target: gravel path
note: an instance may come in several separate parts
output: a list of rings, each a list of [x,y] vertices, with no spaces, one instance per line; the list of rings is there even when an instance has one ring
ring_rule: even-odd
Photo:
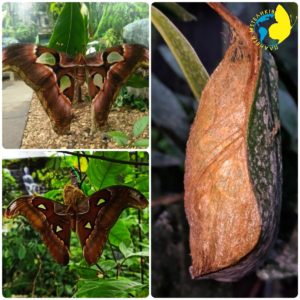
[[[148,112],[142,112],[135,110],[122,107],[122,108],[113,107],[109,115],[107,124],[102,129],[91,135],[91,125],[90,104],[86,102],[75,105],[73,109],[75,116],[71,124],[71,133],[67,135],[57,135],[52,128],[48,117],[42,107],[35,93],[32,99],[24,132],[21,148],[28,149],[42,149],[46,148],[57,149],[100,149],[135,148],[132,146],[119,147],[114,141],[107,137],[106,132],[113,131],[121,131],[129,135],[131,134],[134,123],[140,118],[148,114]],[[149,132],[147,128],[139,138],[148,138]],[[136,139],[132,138],[129,142],[132,142]]]

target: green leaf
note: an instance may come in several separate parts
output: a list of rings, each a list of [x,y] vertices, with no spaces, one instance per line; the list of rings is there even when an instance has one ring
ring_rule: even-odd
[[[147,251],[141,251],[139,252],[131,253],[126,256],[126,258],[137,257],[135,256],[142,257],[149,257],[149,252]]]
[[[127,279],[123,278],[117,279],[104,279],[95,281],[83,280],[79,280],[78,285],[78,289],[74,297],[92,297],[96,298],[111,297],[125,297],[129,295],[129,292],[138,288],[142,288],[143,286],[141,283]]]
[[[170,2],[169,3],[165,2],[166,3],[160,3],[158,2],[154,4],[157,8],[164,12],[166,12],[176,17],[181,20],[186,22],[193,21],[197,20],[197,18],[186,10],[180,5],[178,3],[174,3]]]
[[[91,159],[87,170],[87,174],[89,179],[93,186],[97,189],[104,188],[108,186],[118,184],[120,183],[118,179],[130,166],[123,164],[107,161],[96,159]],[[102,155],[108,158],[125,161],[129,160],[129,152],[119,152],[115,151],[113,152],[97,152],[93,155]]]
[[[182,34],[172,22],[163,14],[156,8],[152,5],[152,21],[157,30],[158,30],[167,44],[177,61],[184,74],[191,89],[196,99],[200,98],[202,91],[209,77],[208,73],[199,59],[194,49]]]
[[[114,260],[100,260],[100,264],[101,268],[105,271],[109,271],[113,269],[114,267],[115,269],[116,263]]]
[[[18,258],[21,260],[25,258],[26,254],[26,247],[25,249],[24,245],[20,244],[18,250]]]
[[[146,127],[147,127],[149,119],[148,116],[145,116],[141,118],[134,123],[133,129],[133,133],[134,137],[136,137],[142,134]]]
[[[63,195],[63,193],[62,189],[54,189],[56,190],[51,190],[44,194],[43,197],[53,199],[53,200],[56,199],[62,199]]]
[[[97,270],[91,269],[93,268],[87,268],[79,267],[77,268],[76,269],[77,273],[81,278],[88,279],[93,279],[97,278],[97,272],[98,274]]]
[[[119,245],[119,249],[124,256],[126,258],[133,254],[133,249],[131,248],[131,244],[132,245],[130,240],[123,240]]]
[[[115,224],[111,230],[109,235],[109,239],[110,243],[118,247],[119,247],[120,243],[124,241],[125,240],[131,240],[130,232],[129,231],[127,227],[125,222],[121,219],[120,218],[116,224]]]
[[[118,145],[123,146],[127,145],[128,143],[128,136],[124,133],[120,131],[109,131],[111,132],[107,132],[108,136],[112,138]]]
[[[61,13],[58,18],[53,32],[49,42],[49,47],[66,53],[72,56],[80,53],[85,54],[87,43],[88,30],[87,21],[87,10],[79,3],[65,3]]]
[[[136,141],[135,140],[134,145],[137,147],[145,148],[148,147],[149,143],[149,140],[147,139],[140,139]]]
[[[133,73],[126,82],[126,86],[136,88],[142,88],[149,87],[149,82],[148,78],[143,77],[141,74],[139,74]]]

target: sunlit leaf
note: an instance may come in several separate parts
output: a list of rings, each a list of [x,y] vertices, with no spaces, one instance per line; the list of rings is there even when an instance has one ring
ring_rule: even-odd
[[[197,55],[194,49],[182,34],[172,22],[161,12],[156,8],[152,5],[152,21],[157,30],[158,30],[167,44],[177,61],[182,70],[191,89],[196,99],[200,98],[202,91],[209,77],[207,72]]]
[[[65,4],[58,18],[51,37],[48,45],[49,47],[66,53],[73,56],[80,53],[85,54],[87,42],[87,29],[88,31],[87,22],[87,10],[84,9],[80,3],[65,3]]]

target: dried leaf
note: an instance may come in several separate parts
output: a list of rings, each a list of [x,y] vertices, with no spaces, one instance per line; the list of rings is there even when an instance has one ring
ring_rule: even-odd
[[[276,67],[271,56],[266,53],[263,58],[263,52],[252,42],[248,27],[243,24],[220,4],[209,4],[232,26],[232,41],[223,59],[210,78],[202,94],[197,114],[191,130],[186,154],[185,193],[185,207],[190,227],[190,243],[192,259],[191,276],[195,278],[211,278],[223,281],[233,281],[243,276],[255,267],[264,257],[274,240],[279,218],[281,183],[281,167],[277,88],[277,76]]]

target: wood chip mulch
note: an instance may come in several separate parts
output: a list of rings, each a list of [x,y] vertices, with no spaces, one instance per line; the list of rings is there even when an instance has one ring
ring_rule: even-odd
[[[129,108],[123,108],[113,107],[109,115],[107,124],[95,133],[91,133],[91,122],[90,103],[85,102],[74,105],[73,109],[75,116],[72,121],[70,134],[66,135],[59,135],[55,133],[51,126],[49,118],[42,107],[35,93],[32,99],[24,132],[21,148],[28,149],[44,149],[48,148],[53,149],[122,149],[127,148],[134,149],[133,143],[135,138],[131,138],[127,146],[120,146],[107,136],[107,132],[112,131],[121,131],[127,134],[127,136],[132,136],[132,130],[135,122],[142,117],[148,115],[148,112],[142,112]],[[148,139],[149,132],[148,127],[139,138]]]

